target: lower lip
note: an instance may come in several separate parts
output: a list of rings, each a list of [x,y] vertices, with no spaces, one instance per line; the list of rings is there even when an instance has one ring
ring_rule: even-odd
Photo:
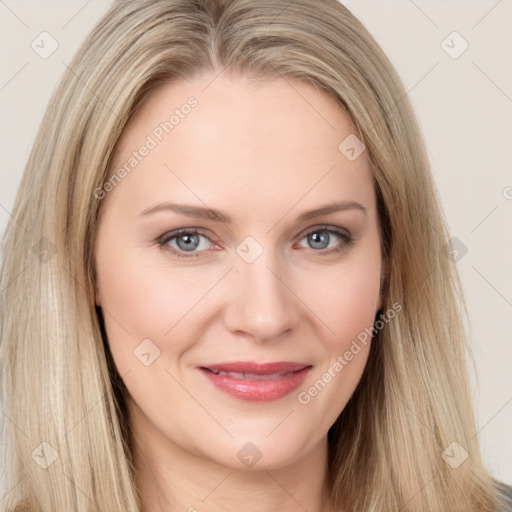
[[[290,375],[266,380],[260,379],[249,379],[237,378],[226,375],[218,375],[208,370],[201,368],[199,369],[209,380],[214,385],[219,389],[232,396],[242,400],[256,402],[262,402],[278,400],[289,394],[297,388],[304,382],[311,367],[309,366]]]

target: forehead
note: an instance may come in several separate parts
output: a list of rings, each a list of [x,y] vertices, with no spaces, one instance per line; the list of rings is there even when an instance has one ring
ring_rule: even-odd
[[[237,199],[239,203],[250,205],[262,200],[274,201],[291,206],[300,201],[304,204],[343,199],[365,201],[370,206],[373,202],[373,182],[365,151],[356,160],[347,158],[344,140],[359,142],[354,135],[356,131],[348,116],[330,96],[307,83],[281,78],[255,83],[244,78],[221,74],[216,78],[212,76],[197,77],[193,80],[172,82],[164,85],[147,98],[130,120],[117,145],[112,172],[132,160],[133,168],[116,189],[114,195],[122,194],[142,208],[146,202],[180,197],[214,203]]]

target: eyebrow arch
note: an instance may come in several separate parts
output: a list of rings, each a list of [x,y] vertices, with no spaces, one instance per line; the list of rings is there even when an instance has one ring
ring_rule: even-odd
[[[142,211],[138,216],[140,217],[145,216],[162,211],[171,211],[188,216],[221,222],[227,224],[233,222],[230,216],[218,210],[190,205],[165,202],[148,208]],[[342,201],[325,205],[316,209],[305,212],[300,215],[297,220],[302,221],[339,211],[351,210],[354,209],[362,212],[367,216],[367,211],[365,207],[359,203],[354,201]]]

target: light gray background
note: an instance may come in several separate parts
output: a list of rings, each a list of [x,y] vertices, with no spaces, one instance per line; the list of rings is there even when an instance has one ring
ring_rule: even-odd
[[[471,383],[483,456],[489,471],[496,477],[512,485],[512,364],[512,275],[510,268],[512,257],[512,0],[437,1],[427,0],[345,0],[345,4],[359,17],[390,57],[405,84],[424,133],[437,184],[453,237],[457,237],[469,251],[457,262],[470,308],[478,377],[472,376]],[[109,6],[111,2],[96,0],[27,1],[0,0],[0,136],[2,151],[0,174],[0,234],[4,232],[25,163],[44,110],[59,78],[85,36]],[[60,46],[45,60],[30,47],[43,31],[48,31]],[[457,31],[469,45],[468,49],[455,59],[465,42],[452,32]]]

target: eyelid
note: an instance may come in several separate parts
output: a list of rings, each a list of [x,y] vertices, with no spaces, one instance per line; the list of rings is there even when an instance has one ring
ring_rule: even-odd
[[[324,231],[333,232],[340,235],[340,237],[343,232],[348,238],[353,238],[351,234],[347,229],[339,227],[328,225],[316,225],[306,229],[305,231],[301,231],[297,236],[297,237],[301,236],[302,237],[306,236],[317,231]]]

